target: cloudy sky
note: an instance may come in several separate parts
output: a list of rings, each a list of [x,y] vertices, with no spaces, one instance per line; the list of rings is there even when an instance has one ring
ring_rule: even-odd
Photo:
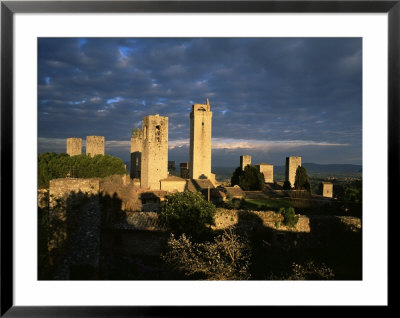
[[[128,162],[130,155],[130,138],[132,129],[140,127],[142,118],[155,113],[169,117],[169,159],[178,162],[189,161],[189,116],[192,103],[204,103],[209,98],[213,115],[212,140],[212,166],[239,166],[239,155],[250,154],[254,164],[262,162],[284,166],[286,155],[303,156],[303,162],[362,164],[362,38],[38,38],[38,144],[39,154],[48,151],[65,152],[67,137],[80,137],[84,142],[87,135],[105,135],[107,154],[117,156]]]

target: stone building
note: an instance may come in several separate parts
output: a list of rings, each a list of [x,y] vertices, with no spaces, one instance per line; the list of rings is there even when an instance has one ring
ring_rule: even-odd
[[[272,183],[274,182],[273,171],[273,165],[265,163],[262,163],[255,165],[259,172],[263,174],[265,183]]]
[[[285,177],[285,181],[289,181],[292,187],[294,187],[296,172],[297,167],[301,166],[301,157],[297,156],[288,156],[290,157],[286,157]]]
[[[142,148],[143,136],[142,131],[140,128],[136,128],[138,129],[133,130],[131,136],[131,151],[130,149],[131,155],[130,177],[134,179],[140,179],[141,175],[141,164]]]
[[[167,178],[168,174],[168,117],[163,117],[158,115],[150,115],[143,118],[142,123],[142,131],[143,135],[142,144],[141,169],[141,187],[156,190],[160,190],[160,180]]]
[[[187,181],[187,180],[176,176],[170,175],[167,178],[160,180],[160,184],[161,190],[162,190],[173,193],[178,192],[184,192],[186,187]]]
[[[212,113],[210,110],[210,104],[208,98],[206,104],[194,104],[192,107],[192,111],[190,114],[190,150],[189,173],[190,179],[211,178],[211,142],[212,120]]]
[[[329,198],[333,198],[333,184],[330,182],[323,182],[320,184],[321,192],[322,196],[325,197]]]
[[[240,166],[243,171],[247,165],[251,165],[251,155],[244,155],[240,156]]]
[[[82,153],[82,139],[80,138],[67,138],[66,153],[71,156],[81,155]]]
[[[105,137],[103,136],[87,136],[86,139],[86,155],[93,157],[96,155],[104,155],[105,151],[104,153]]]
[[[180,177],[185,179],[189,179],[189,163],[187,162],[182,162],[184,163],[180,163]]]

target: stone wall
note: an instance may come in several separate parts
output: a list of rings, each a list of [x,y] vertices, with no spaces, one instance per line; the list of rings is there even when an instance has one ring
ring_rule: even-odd
[[[289,156],[291,157],[286,157],[285,177],[285,181],[290,181],[291,186],[294,187],[296,172],[297,167],[301,166],[301,157],[295,156]]]
[[[56,199],[66,199],[72,193],[77,193],[79,192],[86,193],[89,195],[97,195],[100,190],[100,178],[81,179],[83,178],[61,178],[57,179],[50,180],[49,193],[49,199],[50,207],[53,207],[56,203]]]
[[[273,171],[273,165],[264,163],[263,163],[256,165],[256,166],[260,173],[262,173],[264,177],[264,181],[267,183],[272,183],[274,182]]]
[[[53,278],[58,280],[69,279],[97,279],[98,275],[100,251],[101,216],[99,199],[100,183],[100,179],[85,179],[66,178],[50,180],[49,195],[49,223],[53,234],[50,236],[48,246],[49,253],[54,260],[56,266]]]
[[[82,139],[80,138],[67,138],[66,153],[71,156],[81,155],[82,153]]]
[[[243,171],[247,165],[251,165],[251,156],[249,155],[243,155],[241,156],[240,157],[240,166]]]
[[[86,155],[93,157],[96,155],[104,155],[105,151],[104,152],[105,142],[105,137],[103,136],[87,136],[86,139]]]
[[[168,117],[164,117],[157,115],[151,115],[143,118],[142,122],[143,138],[143,147],[141,165],[141,187],[148,188],[156,190],[160,190],[160,180],[166,178],[168,175]]]
[[[194,104],[192,107],[192,111],[190,114],[190,156],[189,169],[190,179],[194,179],[211,178],[211,147],[212,125],[212,113],[210,110],[210,105],[207,98],[207,104]]]

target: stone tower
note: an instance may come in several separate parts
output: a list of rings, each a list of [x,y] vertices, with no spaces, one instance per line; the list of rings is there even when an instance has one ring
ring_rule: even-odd
[[[132,178],[136,178],[140,179],[141,175],[141,160],[142,156],[143,138],[142,129],[138,128],[132,131],[131,140],[131,160],[130,177]]]
[[[291,157],[286,157],[285,177],[285,181],[290,181],[291,187],[294,187],[296,172],[297,167],[301,166],[301,157],[295,156],[289,156]]]
[[[242,170],[244,170],[244,169],[247,165],[251,165],[251,156],[249,155],[244,155],[240,156],[240,165]]]
[[[96,155],[104,155],[104,148],[105,140],[104,136],[87,136],[86,139],[86,155],[93,157]]]
[[[143,136],[142,141],[141,172],[141,187],[148,188],[156,190],[160,190],[160,180],[167,178],[168,174],[168,117],[164,117],[157,115],[150,115],[143,118],[142,123],[142,132]]]
[[[67,138],[67,140],[66,153],[71,156],[81,155],[82,153],[82,139],[80,138]]]
[[[211,142],[212,120],[212,113],[210,110],[210,104],[208,98],[206,104],[194,104],[192,107],[192,111],[190,114],[190,158],[189,167],[190,179],[197,179],[206,178],[211,179]]]
[[[261,163],[256,165],[255,165],[259,172],[263,174],[265,183],[272,183],[274,182],[273,173],[273,164]]]

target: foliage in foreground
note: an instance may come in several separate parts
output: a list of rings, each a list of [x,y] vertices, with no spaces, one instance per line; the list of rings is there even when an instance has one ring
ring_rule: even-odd
[[[214,238],[214,241],[209,241],[202,243],[195,243],[191,241],[190,237],[186,237],[184,234],[177,238],[172,234],[168,242],[168,251],[162,255],[162,259],[176,271],[180,272],[192,279],[219,280],[245,280],[250,279],[250,275],[249,271],[251,252],[248,240],[230,231],[225,231],[224,233]]]
[[[168,196],[167,199],[168,199],[167,203],[160,214],[160,220],[164,222],[172,231],[178,234],[186,233],[187,234],[196,237],[206,234],[211,231],[209,227],[211,225],[215,225],[215,221],[214,219],[216,212],[216,207],[212,203],[205,200],[201,193],[185,191],[185,192],[176,193]]]
[[[38,184],[39,188],[48,188],[50,179],[60,178],[64,178],[68,176],[78,178],[92,178],[97,177],[102,178],[116,174],[122,175],[126,173],[123,161],[119,158],[106,155],[98,155],[91,157],[84,154],[72,157],[64,153],[47,152],[38,155]]]
[[[292,265],[292,271],[290,275],[285,279],[290,280],[332,280],[335,276],[331,268],[330,268],[323,263],[319,265],[315,264],[313,261],[309,261],[302,265],[294,263]]]

